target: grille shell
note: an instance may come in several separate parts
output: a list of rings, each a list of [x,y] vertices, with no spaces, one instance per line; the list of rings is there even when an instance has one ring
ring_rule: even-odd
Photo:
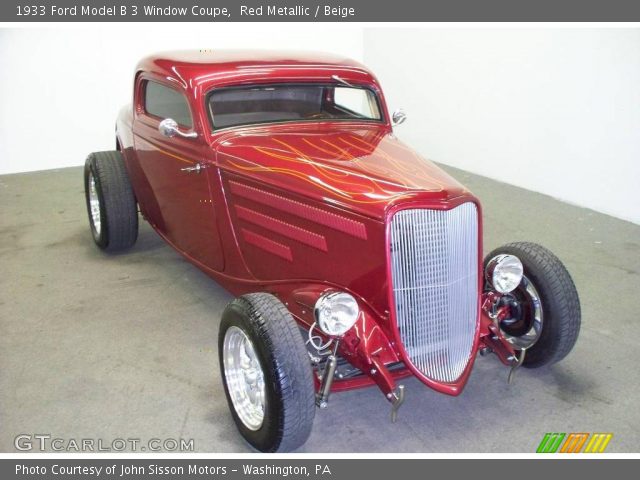
[[[418,208],[400,210],[391,217],[389,233],[389,256],[394,313],[400,339],[406,354],[406,360],[427,378],[439,383],[453,383],[461,377],[470,361],[477,330],[478,316],[479,259],[478,255],[479,241],[478,211],[474,202],[467,202],[449,210],[438,210]]]

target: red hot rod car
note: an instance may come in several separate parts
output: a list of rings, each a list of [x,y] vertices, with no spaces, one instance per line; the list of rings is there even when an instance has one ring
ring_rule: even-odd
[[[390,403],[393,418],[404,399],[403,377],[414,376],[432,389],[457,396],[467,382],[476,354],[494,353],[513,372],[518,366],[537,367],[559,361],[570,352],[578,336],[581,306],[571,277],[557,258],[542,246],[524,242],[505,245],[482,258],[482,220],[479,201],[462,185],[397,139],[392,126],[405,120],[403,112],[389,113],[377,78],[361,64],[341,57],[271,52],[195,51],[153,55],[139,62],[133,84],[133,104],[122,109],[116,123],[116,150],[89,154],[85,169],[85,189],[89,221],[95,244],[109,252],[131,247],[137,239],[138,211],[172,247],[238,297],[224,310],[219,330],[219,361],[227,400],[237,428],[250,444],[260,451],[288,451],[302,445],[310,433],[316,407],[325,408],[332,393],[376,384]]]

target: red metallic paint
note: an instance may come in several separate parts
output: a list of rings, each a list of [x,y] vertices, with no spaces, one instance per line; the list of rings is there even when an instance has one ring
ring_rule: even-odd
[[[366,124],[354,125],[334,123],[299,124],[239,129],[222,137],[216,146],[219,167],[250,176],[260,182],[281,188],[373,218],[382,219],[390,204],[414,198],[444,199],[457,197],[467,192],[465,188],[441,170],[396,139],[386,126]]]
[[[333,382],[334,392],[376,384],[387,396],[396,389],[396,380],[413,374],[433,389],[456,396],[467,381],[480,341],[491,347],[491,322],[478,297],[477,334],[466,370],[456,383],[444,384],[431,381],[410,365],[392,372],[385,366],[406,359],[394,316],[387,258],[389,219],[400,209],[414,207],[449,209],[469,200],[476,203],[481,220],[479,201],[447,174],[394,137],[382,91],[375,77],[363,66],[351,60],[323,55],[253,52],[179,52],[149,57],[138,64],[134,87],[133,109],[123,109],[117,121],[117,141],[122,151],[142,213],[158,233],[178,251],[235,295],[262,290],[277,295],[303,326],[312,326],[314,302],[324,292],[334,288],[349,292],[358,299],[362,311],[357,323],[339,342],[339,353],[367,376]],[[374,90],[380,99],[383,122],[334,121],[294,122],[211,130],[205,106],[206,95],[211,89],[232,85],[283,82],[334,82],[333,75]],[[146,114],[141,99],[146,79],[155,80],[184,93],[193,117],[197,139],[166,138],[157,133],[159,118]],[[179,169],[199,163],[204,169],[202,174],[188,174]],[[479,253],[483,250],[480,220]]]
[[[507,366],[512,365],[513,361],[516,357],[516,353],[511,344],[506,341],[500,331],[498,326],[492,317],[493,314],[498,321],[509,317],[509,307],[502,307],[493,312],[493,306],[501,296],[497,292],[489,291],[482,294],[481,305],[482,312],[481,321],[481,333],[479,337],[480,344],[489,349],[496,354],[500,361]]]

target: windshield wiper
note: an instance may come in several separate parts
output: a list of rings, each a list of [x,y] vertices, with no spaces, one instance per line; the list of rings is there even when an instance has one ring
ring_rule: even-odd
[[[349,87],[352,87],[353,89],[353,85],[348,82],[337,75],[333,74],[335,75],[332,75],[332,79],[333,79]]]

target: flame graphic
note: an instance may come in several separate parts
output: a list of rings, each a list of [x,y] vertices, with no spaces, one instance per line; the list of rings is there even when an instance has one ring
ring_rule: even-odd
[[[400,198],[408,195],[413,191],[428,191],[435,192],[444,190],[446,183],[436,177],[431,166],[414,151],[395,141],[395,146],[410,154],[416,162],[399,161],[379,144],[370,143],[354,133],[336,136],[331,142],[325,138],[313,139],[313,137],[304,138],[300,140],[317,154],[311,155],[291,144],[275,137],[270,138],[272,145],[261,146],[251,145],[251,149],[283,163],[278,166],[261,165],[248,159],[230,155],[233,159],[228,162],[240,170],[257,172],[278,173],[291,176],[312,184],[317,188],[352,202],[371,204],[388,202],[392,198]],[[352,162],[357,164],[361,172],[342,169],[336,162]],[[296,167],[308,166],[308,174]]]

